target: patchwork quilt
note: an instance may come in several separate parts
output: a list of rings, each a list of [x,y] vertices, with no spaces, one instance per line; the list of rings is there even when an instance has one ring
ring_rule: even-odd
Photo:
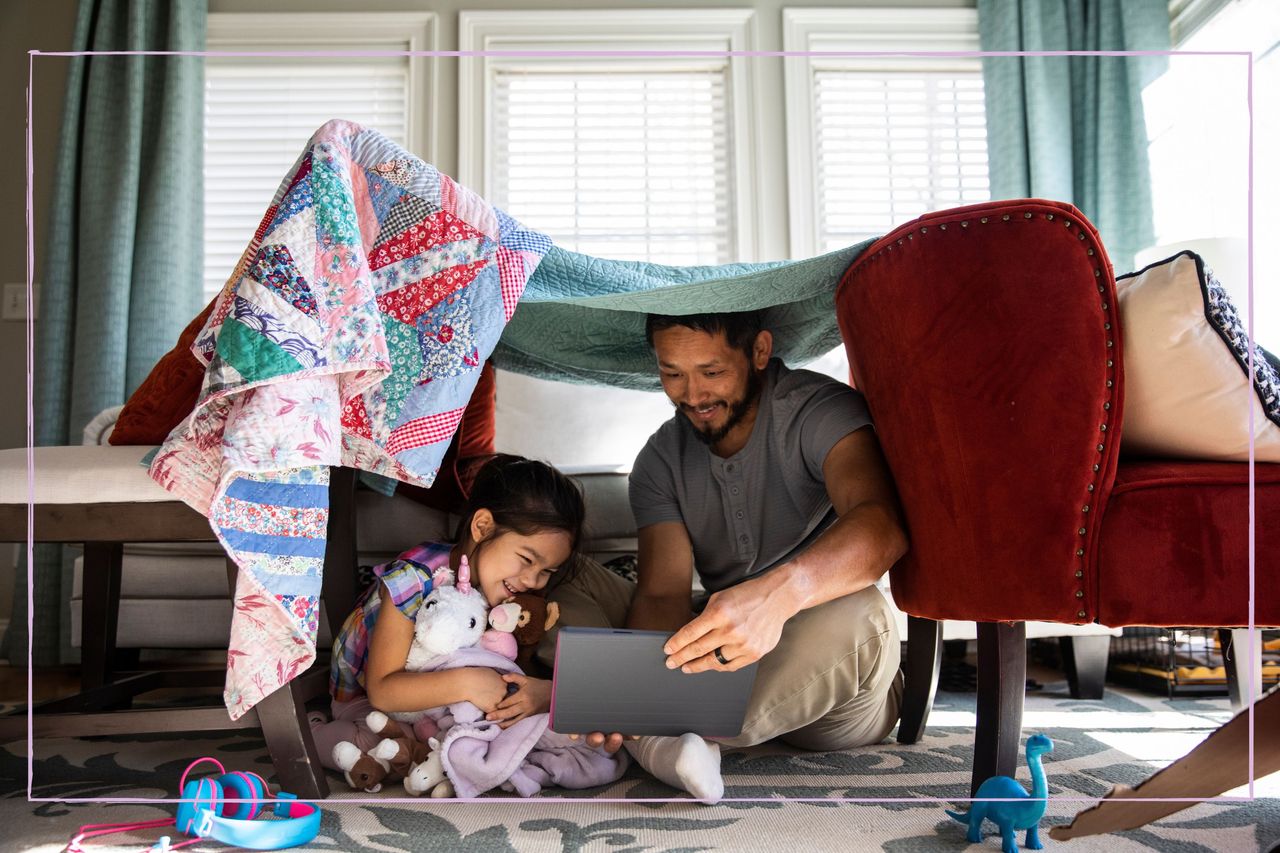
[[[190,417],[171,433],[152,461],[149,473],[158,483],[210,518],[214,531],[239,567],[224,699],[232,720],[309,667],[315,658],[320,586],[328,516],[328,468],[338,464],[429,487],[486,360],[493,351],[532,273],[550,246],[549,238],[524,226],[378,133],[349,122],[331,121],[318,130],[282,183],[192,349],[207,368],[198,402]]]

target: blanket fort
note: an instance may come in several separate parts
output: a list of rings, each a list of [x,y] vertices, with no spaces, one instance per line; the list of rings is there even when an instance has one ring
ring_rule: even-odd
[[[233,721],[315,661],[322,562],[326,543],[329,466],[348,466],[423,486],[430,486],[479,376],[532,273],[551,243],[375,131],[344,121],[330,121],[317,131],[283,181],[192,349],[207,369],[197,406],[163,443],[149,469],[154,480],[209,518],[213,531],[239,567],[223,700]]]

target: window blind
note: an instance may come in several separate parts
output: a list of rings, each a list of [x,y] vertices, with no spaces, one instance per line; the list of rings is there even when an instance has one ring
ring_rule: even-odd
[[[256,229],[277,188],[312,133],[327,120],[341,117],[378,130],[399,144],[406,145],[408,109],[408,65],[405,57],[358,61],[256,58],[250,59],[209,57],[206,66],[204,179],[205,191],[205,246],[204,289],[209,299],[224,285]]]
[[[491,200],[527,225],[547,233],[561,248],[602,257],[683,265],[725,263],[734,259],[732,169],[728,121],[727,71],[723,66],[712,69],[605,73],[514,69],[496,69],[492,82],[489,142],[485,156]]]
[[[815,70],[814,74],[815,162],[819,199],[818,241],[822,251],[834,250],[887,232],[901,223],[933,209],[988,200],[989,196],[983,87],[980,72],[866,71]]]

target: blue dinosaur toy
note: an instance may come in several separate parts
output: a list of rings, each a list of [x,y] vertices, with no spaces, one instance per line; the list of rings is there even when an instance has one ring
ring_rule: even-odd
[[[1035,850],[1044,848],[1038,834],[1038,825],[1047,807],[1047,782],[1040,756],[1053,750],[1053,742],[1045,734],[1035,734],[1028,738],[1026,745],[1026,761],[1031,773],[1033,786],[1030,796],[1016,779],[1006,776],[997,776],[986,779],[977,791],[969,813],[946,811],[952,818],[968,825],[967,841],[974,843],[982,841],[982,825],[984,818],[997,824],[1002,838],[1002,853],[1017,853],[1015,830],[1026,829],[1025,848]]]

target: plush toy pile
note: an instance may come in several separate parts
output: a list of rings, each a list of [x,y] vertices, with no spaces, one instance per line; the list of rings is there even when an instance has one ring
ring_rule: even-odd
[[[484,712],[468,700],[440,707],[388,714],[370,713],[365,724],[384,739],[366,753],[350,742],[338,743],[332,755],[353,788],[376,793],[384,782],[403,781],[406,792],[416,795],[472,797],[498,786],[530,797],[548,783],[577,789],[612,782],[626,769],[626,753],[611,755],[549,730],[547,713],[530,715],[506,727],[484,719]],[[558,609],[537,595],[522,593],[489,610],[481,594],[472,588],[465,556],[455,579],[448,568],[433,572],[432,589],[419,609],[405,667],[406,671],[435,671],[463,667],[489,667],[499,672],[521,672],[516,660],[530,661],[539,641],[558,618]],[[415,737],[408,737],[398,722],[412,725]]]

